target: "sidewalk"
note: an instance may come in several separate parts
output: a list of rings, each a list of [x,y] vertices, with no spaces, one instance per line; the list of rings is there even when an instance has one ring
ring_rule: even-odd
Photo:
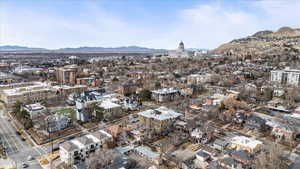
[[[10,159],[7,159],[3,160],[5,159],[0,159],[0,168],[9,169],[16,168],[15,163],[14,161]]]
[[[19,129],[21,129],[25,131],[23,132],[26,137],[26,139],[25,137],[26,141],[30,141],[29,145],[33,146],[34,147],[38,146],[35,142],[23,127],[16,119],[12,117],[10,113],[7,113],[10,119],[11,119],[11,123],[13,127],[14,127],[16,131]],[[16,127],[19,126],[21,127]]]

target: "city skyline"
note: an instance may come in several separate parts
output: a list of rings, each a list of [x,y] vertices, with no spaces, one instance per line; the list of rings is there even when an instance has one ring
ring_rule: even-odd
[[[143,1],[131,0],[124,2],[117,0],[110,2],[105,0],[97,1],[81,1],[71,0],[63,2],[59,1],[49,1],[37,2],[30,0],[22,1],[14,0],[10,1],[4,0],[0,2],[1,9],[0,16],[2,21],[0,35],[0,45],[15,45],[46,48],[53,49],[69,47],[78,47],[82,46],[101,47],[140,46],[151,48],[157,48],[174,49],[182,39],[188,48],[203,48],[212,49],[217,47],[223,43],[254,33],[261,30],[276,30],[283,26],[297,27],[297,24],[293,23],[300,15],[294,12],[300,7],[300,2],[293,0],[284,1],[282,0],[261,0],[247,1],[237,0],[233,1],[225,0],[220,0],[216,1],[208,0],[199,1],[191,0],[185,2],[168,0],[163,2],[157,1]]]

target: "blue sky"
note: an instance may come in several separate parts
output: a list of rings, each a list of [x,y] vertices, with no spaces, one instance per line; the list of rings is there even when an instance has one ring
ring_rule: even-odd
[[[156,48],[163,48],[172,49],[176,47],[179,41],[183,40],[188,48],[207,48],[212,49],[225,42],[238,38],[252,34],[260,30],[276,30],[282,26],[298,27],[300,15],[298,11],[300,8],[300,0],[150,0],[56,0],[0,0],[0,45],[17,45],[48,48],[52,49],[65,47],[96,46],[110,47],[135,45]]]

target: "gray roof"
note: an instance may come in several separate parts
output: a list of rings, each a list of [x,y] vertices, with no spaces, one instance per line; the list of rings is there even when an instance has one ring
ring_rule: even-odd
[[[85,136],[78,138],[77,140],[84,145],[88,145],[89,144],[94,143],[93,140]]]
[[[214,144],[223,146],[224,147],[228,145],[228,142],[224,140],[220,139],[216,139],[214,142]]]
[[[67,151],[72,151],[78,149],[78,146],[77,146],[73,143],[69,141],[67,142],[65,142],[60,145],[60,147],[61,147]]]
[[[90,134],[92,135],[100,140],[107,139],[105,138],[110,138],[110,136],[102,132],[98,131]]]
[[[136,147],[135,149],[137,152],[146,156],[153,159],[156,158],[158,158],[160,155],[157,153],[153,152],[150,148],[143,146],[138,146],[140,147]]]
[[[244,160],[252,160],[253,159],[251,155],[251,154],[244,150],[240,150],[232,152],[232,157],[237,158]]]
[[[151,109],[138,113],[141,116],[149,118],[153,118],[159,120],[165,120],[169,119],[176,118],[182,115],[183,114],[178,113],[171,109],[169,109],[165,107],[160,107],[156,109],[155,110]]]
[[[211,156],[207,153],[201,150],[197,152],[197,155],[203,157],[209,157]]]

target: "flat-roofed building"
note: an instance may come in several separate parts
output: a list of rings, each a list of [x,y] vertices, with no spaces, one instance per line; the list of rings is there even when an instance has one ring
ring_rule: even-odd
[[[66,96],[71,93],[84,91],[88,88],[87,87],[82,85],[78,86],[51,86],[51,85],[47,83],[38,82],[35,82],[31,83],[22,83],[18,84],[4,85],[0,86],[0,99],[4,102],[5,106],[8,110],[11,110],[13,105],[18,101],[23,103],[24,104],[29,104],[44,101],[48,99],[51,99],[63,96],[65,95]]]
[[[76,84],[76,79],[78,67],[75,65],[71,65],[67,66],[59,68],[56,69],[56,77],[59,84],[63,84],[74,85]]]
[[[23,106],[23,109],[27,111],[28,113],[29,111],[30,119],[35,119],[39,117],[41,115],[47,112],[47,111],[46,107],[40,104],[41,103],[36,103],[34,104],[30,104]]]
[[[138,113],[142,127],[147,129],[152,129],[155,133],[159,133],[168,132],[171,128],[172,130],[173,125],[177,118],[178,118],[183,114],[178,113],[171,109],[169,109],[165,107],[160,107],[156,109],[151,109]]]
[[[3,90],[1,94],[1,98],[5,104],[6,108],[9,110],[11,110],[12,106],[18,101],[26,104],[27,103],[32,103],[39,102],[46,99],[55,97],[56,96],[56,92],[53,91],[53,90],[48,84],[44,83],[36,83],[30,86],[20,87],[19,87],[8,89]]]
[[[242,136],[236,136],[232,138],[231,143],[232,147],[237,149],[238,150],[245,150],[251,153],[255,153],[260,150],[261,150],[263,143],[261,141],[253,139],[248,137]]]

